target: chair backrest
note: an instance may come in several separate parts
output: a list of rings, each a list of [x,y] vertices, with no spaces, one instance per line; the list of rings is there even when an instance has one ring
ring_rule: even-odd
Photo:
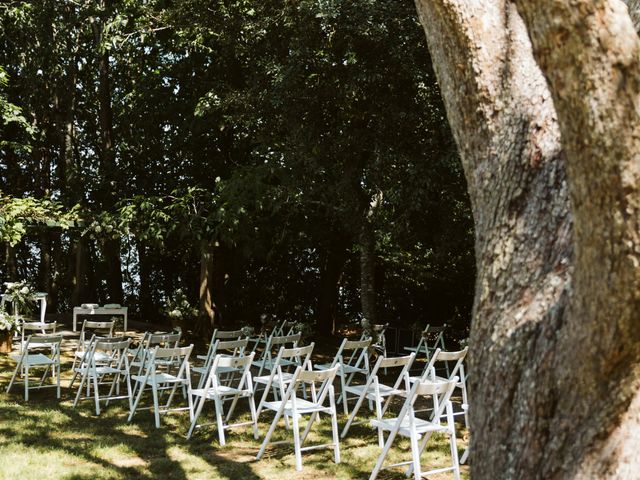
[[[90,345],[87,357],[85,361],[89,364],[90,368],[96,368],[95,356],[96,352],[106,352],[114,363],[110,366],[116,368],[125,372],[129,372],[130,366],[129,367],[128,349],[131,343],[131,339],[123,336],[117,337],[99,337],[94,335],[90,341]]]
[[[104,337],[112,337],[115,329],[115,321],[98,321],[84,320],[81,329],[77,349],[77,351],[81,352],[86,350],[88,346],[88,342],[94,334]]]
[[[270,345],[271,348],[275,348],[276,346],[283,345],[290,343],[296,346],[301,338],[301,333],[296,334],[279,336],[275,336],[271,338]]]
[[[181,338],[181,332],[173,332],[169,333],[152,333],[147,336],[146,343],[146,347],[149,348],[156,346],[159,346],[163,348],[176,348]]]
[[[244,356],[244,352],[246,351],[248,345],[249,339],[242,339],[225,341],[217,340],[214,349],[217,355],[221,351],[233,352],[231,354],[234,356]]]
[[[386,369],[399,370],[393,384],[393,389],[400,389],[403,382],[405,383],[404,389],[409,392],[410,388],[409,370],[415,358],[415,353],[411,353],[410,355],[395,357],[386,357],[380,356],[372,369],[367,384],[380,384],[379,377],[378,377],[380,369]],[[390,375],[388,379],[392,379],[395,375]]]
[[[314,348],[314,341],[310,345],[303,347],[299,347],[289,348],[281,347],[274,363],[274,367],[281,366],[283,359],[290,359],[295,358],[297,363],[304,368],[311,369],[311,364],[310,357]]]
[[[255,353],[251,352],[246,356],[234,356],[232,357],[219,354],[215,356],[207,381],[205,385],[205,390],[218,387],[220,383],[219,378],[219,373],[227,373],[228,370],[219,372],[219,369],[235,369],[240,375],[237,385],[235,389],[248,392],[253,393],[253,384],[250,370]]]
[[[193,348],[193,343],[189,346],[185,347],[171,347],[167,348],[158,346],[152,348],[145,362],[146,376],[155,375],[158,367],[157,361],[160,360],[167,359],[173,364],[179,366],[178,371],[175,375],[178,379],[188,380],[190,375],[189,362],[189,358]]]
[[[311,401],[316,404],[321,405],[323,404],[328,393],[333,390],[333,383],[338,371],[340,367],[338,364],[329,369],[319,371],[307,370],[302,367],[298,367],[294,375],[296,385],[310,385],[311,397]],[[321,386],[317,387],[318,383]]]
[[[453,368],[451,369],[448,377],[452,378],[456,375],[463,383],[465,380],[464,361],[468,352],[468,346],[463,349],[464,350],[447,352],[437,349],[433,356],[432,362],[433,367],[431,375],[435,376],[435,363],[444,362],[456,362]]]
[[[274,361],[273,361],[271,370],[265,385],[262,398],[258,407],[258,415],[259,415],[263,404],[266,400],[273,383],[276,382],[282,396],[286,392],[284,379],[286,371],[294,368],[297,368],[292,378],[295,380],[295,375],[298,373],[298,369],[307,370],[312,370],[312,367],[310,358],[315,345],[312,341],[310,345],[303,347],[287,348],[281,347]],[[289,359],[295,359],[295,363],[289,363]],[[283,369],[283,360],[287,362]],[[260,372],[262,372],[262,366]]]
[[[294,335],[274,336],[273,335],[268,338],[264,351],[260,360],[261,363],[259,369],[258,376],[261,376],[264,369],[266,368],[270,370],[273,364],[273,359],[275,351],[280,347],[285,347],[289,344],[291,344],[292,348],[296,348],[301,338],[301,334],[299,333]]]
[[[397,430],[402,425],[407,423],[405,419],[408,415],[415,418],[414,404],[419,397],[438,397],[437,407],[432,416],[430,422],[438,424],[446,407],[450,409],[450,398],[458,381],[458,376],[444,382],[419,381],[414,383],[413,387],[409,390],[404,404],[398,415],[394,429]]]
[[[235,339],[240,340],[244,336],[242,330],[230,330],[226,331],[220,330],[215,330],[212,336],[212,341],[219,340],[226,340]]]
[[[59,363],[60,359],[60,348],[62,340],[62,335],[38,334],[34,334],[27,337],[21,354],[23,357],[29,353],[29,350],[42,349],[44,351],[48,352],[48,357],[53,360]]]
[[[245,356],[245,352],[248,346],[249,338],[241,339],[225,341],[217,340],[210,347],[204,362],[204,369],[205,375],[209,372],[213,364],[215,357],[223,352],[227,352],[225,356],[241,357]]]
[[[29,335],[34,335],[29,332],[39,332],[43,334],[55,334],[57,326],[57,322],[48,323],[38,322],[23,322],[21,325],[21,337],[20,350],[21,352],[24,345],[25,345],[26,339]]]

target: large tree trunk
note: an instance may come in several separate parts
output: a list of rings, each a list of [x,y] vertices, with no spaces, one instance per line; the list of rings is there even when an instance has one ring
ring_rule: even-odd
[[[152,289],[153,257],[149,254],[149,247],[142,241],[136,242],[138,254],[140,283],[139,296],[140,310],[143,321],[153,322],[158,313],[156,308],[154,308]]]
[[[316,325],[317,333],[323,335],[334,335],[337,327],[339,312],[339,286],[347,256],[347,247],[341,238],[329,246],[321,264],[320,275],[320,282],[318,294],[318,303],[316,319]]]
[[[100,0],[99,4],[103,12],[103,18],[96,18],[92,24],[96,46],[99,52],[98,61],[98,70],[99,76],[98,89],[100,136],[101,141],[100,162],[100,173],[102,178],[101,193],[102,208],[107,211],[113,208],[117,199],[116,195],[118,179],[113,133],[113,114],[111,102],[111,81],[110,74],[109,53],[104,44],[104,31],[106,19],[110,12],[111,0]],[[106,275],[107,289],[110,302],[123,303],[123,281],[121,259],[121,242],[119,238],[110,238],[103,241],[102,250],[106,266]]]
[[[605,2],[597,9],[588,2],[520,2],[536,43],[536,56],[550,82],[550,90],[534,57],[525,25],[514,5],[503,0],[416,0],[468,182],[476,227],[477,282],[470,358],[471,376],[472,478],[637,478],[639,457],[633,455],[638,446],[637,371],[639,330],[632,325],[640,303],[640,257],[638,185],[639,176],[637,118],[638,60],[637,39],[618,2]]]
[[[212,244],[203,246],[201,253],[199,290],[199,317],[196,332],[200,334],[204,337],[208,337],[216,326],[217,328],[221,321],[221,314],[217,299],[220,293],[217,289],[222,287],[221,281],[215,281],[223,270],[220,264],[220,246]]]

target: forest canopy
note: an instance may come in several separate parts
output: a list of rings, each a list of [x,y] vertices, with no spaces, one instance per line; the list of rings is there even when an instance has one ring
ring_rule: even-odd
[[[405,325],[453,323],[461,338],[467,335],[474,284],[473,224],[462,171],[413,3],[393,0],[315,1],[60,1],[37,2],[6,2],[0,5],[0,240],[3,246],[0,281],[26,279],[49,294],[51,308],[64,313],[83,302],[124,302],[141,321],[161,322],[168,305],[182,295],[199,310],[201,320],[228,323],[257,321],[262,313],[312,323],[320,333],[362,318]]]

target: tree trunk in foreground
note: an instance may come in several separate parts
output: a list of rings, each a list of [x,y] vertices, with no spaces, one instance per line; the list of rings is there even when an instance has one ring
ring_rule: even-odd
[[[640,303],[640,258],[639,217],[640,135],[636,110],[640,80],[638,40],[624,6],[618,1],[518,1],[535,45],[535,58],[525,23],[513,4],[503,0],[416,0],[451,124],[460,151],[468,183],[476,229],[477,278],[470,359],[471,381],[472,475],[473,479],[522,478],[638,478],[640,456],[634,455],[640,446],[640,401],[637,378],[640,329],[633,325]]]

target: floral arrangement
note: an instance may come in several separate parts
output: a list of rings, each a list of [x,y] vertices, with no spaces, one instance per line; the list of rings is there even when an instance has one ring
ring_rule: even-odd
[[[372,324],[367,318],[363,318],[361,322],[362,327],[364,331],[369,336],[373,339],[371,347],[375,352],[379,353],[384,351],[384,345],[385,341],[384,336],[384,331],[388,326],[388,324]]]
[[[14,307],[21,315],[33,313],[33,303],[35,296],[35,290],[31,284],[25,281],[16,282],[8,283],[6,291],[4,293],[11,296]]]
[[[245,325],[247,326],[245,326],[241,328],[242,334],[243,335],[246,337],[251,337],[254,333],[255,330],[253,326]]]
[[[164,312],[169,318],[176,321],[185,319],[198,317],[198,309],[192,306],[191,306],[185,293],[180,289],[178,289],[173,292],[172,298],[167,299],[167,306]]]
[[[293,331],[297,332],[295,333],[301,333],[302,338],[308,338],[313,335],[314,331],[314,327],[309,323],[302,322],[300,321],[296,321],[293,326]]]
[[[19,320],[14,316],[7,313],[4,308],[0,310],[0,334],[12,334],[19,330]]]

